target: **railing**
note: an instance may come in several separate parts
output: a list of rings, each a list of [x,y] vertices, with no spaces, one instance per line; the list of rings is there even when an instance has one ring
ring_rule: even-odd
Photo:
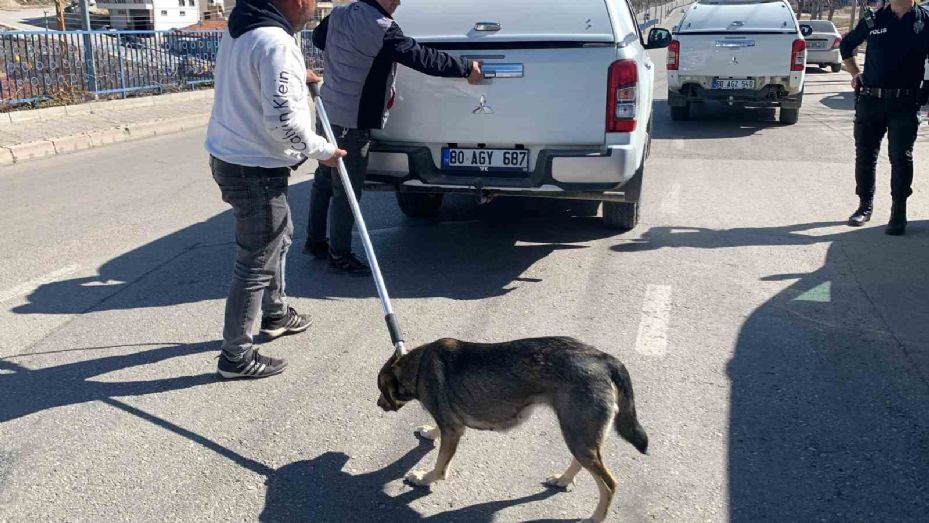
[[[0,32],[0,109],[18,105],[49,101],[63,104],[80,102],[101,97],[125,96],[141,92],[172,92],[212,83],[216,57],[223,31],[32,31],[26,32]],[[312,44],[312,31],[303,31],[301,45],[309,67],[320,67],[321,53]]]

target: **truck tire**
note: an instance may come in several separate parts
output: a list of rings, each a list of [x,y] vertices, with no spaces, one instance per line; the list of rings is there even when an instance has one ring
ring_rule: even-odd
[[[791,109],[781,108],[780,110],[779,121],[783,124],[788,125],[792,125],[797,123],[799,119],[799,109]]]
[[[623,230],[631,230],[636,226],[639,220],[639,202],[603,202],[602,215],[603,222],[608,228]]]
[[[831,66],[831,70],[833,73],[837,73],[841,71],[842,69],[842,64],[832,64]]]
[[[409,217],[414,218],[422,218],[433,217],[437,215],[441,208],[444,194],[405,192],[396,192],[396,197],[400,210]]]
[[[690,115],[690,104],[688,103],[683,106],[670,106],[670,113],[672,121],[685,121],[689,119]]]
[[[604,201],[602,205],[602,218],[604,225],[609,228],[623,230],[631,230],[638,224],[643,181],[644,181],[645,159],[643,158],[642,162],[632,179],[623,186],[623,191],[631,201],[625,202],[610,202]]]

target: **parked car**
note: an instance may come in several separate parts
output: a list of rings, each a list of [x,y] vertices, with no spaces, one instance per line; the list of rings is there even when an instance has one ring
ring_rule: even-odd
[[[672,39],[668,30],[653,28],[647,39],[641,34],[634,11],[626,0],[445,0],[437,10],[432,0],[405,0],[396,17],[403,30],[429,46],[482,61],[485,81],[473,87],[458,79],[432,78],[401,67],[396,80],[397,101],[384,130],[373,133],[368,180],[377,188],[396,191],[400,209],[409,216],[436,215],[446,192],[476,193],[482,202],[503,195],[589,200],[588,210],[602,201],[605,224],[627,230],[638,222],[640,189],[651,136],[654,66],[645,49],[666,47]]]
[[[822,68],[830,67],[833,72],[839,72],[842,68],[842,60],[839,48],[842,38],[832,21],[825,20],[800,21],[801,31],[805,25],[811,29],[810,34],[805,36],[807,47],[807,64],[818,66]]]
[[[733,105],[753,107],[780,107],[780,122],[787,124],[797,123],[802,103],[807,55],[806,44],[794,12],[785,0],[698,0],[685,13],[669,49],[667,66],[669,91],[668,98],[672,121],[689,119],[692,105],[707,102],[721,102]]]
[[[121,37],[121,44],[126,47],[130,49],[145,49],[146,47],[141,36],[134,34],[126,34]]]

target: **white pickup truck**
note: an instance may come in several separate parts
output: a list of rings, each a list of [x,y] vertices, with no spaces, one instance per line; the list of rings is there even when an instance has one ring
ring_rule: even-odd
[[[793,10],[785,0],[699,0],[685,12],[668,52],[668,99],[672,121],[689,119],[692,104],[714,101],[740,106],[759,107],[780,107],[780,122],[787,124],[797,123],[803,98],[806,63],[806,43]]]
[[[367,181],[369,188],[396,191],[401,211],[414,217],[437,214],[445,192],[475,193],[483,202],[498,196],[534,196],[603,202],[603,218],[606,225],[626,229],[634,227],[639,217],[639,198],[652,121],[654,66],[645,50],[670,45],[670,31],[654,28],[646,38],[641,33],[632,7],[628,0],[404,0],[395,17],[405,33],[426,45],[482,62],[485,80],[474,87],[462,81],[428,77],[401,66],[396,81],[396,101],[384,130],[373,133]]]

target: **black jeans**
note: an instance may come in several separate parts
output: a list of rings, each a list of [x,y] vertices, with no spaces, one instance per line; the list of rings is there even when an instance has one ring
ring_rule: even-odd
[[[351,253],[351,235],[355,220],[350,207],[346,193],[337,170],[320,164],[316,172],[311,192],[307,234],[307,243],[324,241],[327,237],[327,224],[329,234],[330,252],[338,257]],[[360,202],[368,164],[368,155],[371,139],[369,130],[348,129],[333,125],[333,130],[339,148],[346,150],[347,155],[343,160],[347,168],[355,196]],[[317,134],[324,135],[320,125]]]
[[[211,157],[210,164],[214,178],[220,188],[223,200],[232,207],[235,219],[235,235],[237,250],[232,283],[226,303],[222,351],[232,360],[240,359],[253,345],[252,329],[259,313],[269,317],[279,317],[286,314],[285,274],[286,258],[293,234],[293,224],[287,199],[290,168],[270,169],[236,166]]]
[[[872,199],[875,191],[876,175],[876,168],[883,137],[887,133],[889,144],[888,151],[892,168],[891,185],[891,193],[894,201],[904,201],[911,195],[914,167],[913,151],[919,124],[918,112],[919,106],[915,98],[884,99],[868,96],[858,96],[855,119],[856,163],[856,194],[863,199]]]

